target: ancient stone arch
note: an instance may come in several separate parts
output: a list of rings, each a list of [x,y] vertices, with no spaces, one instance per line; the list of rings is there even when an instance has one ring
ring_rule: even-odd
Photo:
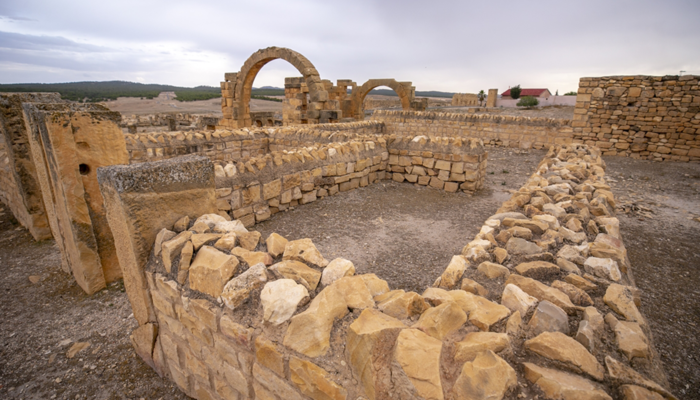
[[[238,73],[225,73],[225,82],[222,82],[222,110],[224,118],[221,125],[236,128],[251,126],[250,110],[249,105],[251,94],[252,85],[257,74],[264,65],[276,59],[282,59],[293,65],[302,75],[309,91],[310,100],[308,116],[311,121],[318,118],[319,111],[324,109],[325,103],[328,99],[328,93],[322,83],[319,73],[311,62],[300,53],[286,48],[271,47],[257,51],[251,55],[245,62]]]
[[[352,93],[353,111],[354,117],[359,120],[364,120],[364,109],[363,104],[365,98],[370,91],[381,86],[387,86],[396,92],[400,99],[403,110],[408,110],[412,108],[412,104],[415,98],[415,87],[413,87],[411,82],[399,82],[394,79],[370,79],[362,85],[362,86]]]

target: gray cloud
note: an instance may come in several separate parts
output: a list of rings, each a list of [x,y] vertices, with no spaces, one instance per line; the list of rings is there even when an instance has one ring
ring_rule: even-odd
[[[472,92],[493,87],[503,89],[516,84],[562,91],[576,90],[579,77],[622,74],[677,74],[680,69],[700,75],[700,31],[695,20],[700,13],[700,2],[679,0],[660,3],[651,0],[587,1],[490,2],[474,1],[359,0],[342,3],[310,0],[288,1],[213,1],[198,3],[182,0],[99,2],[75,1],[68,4],[43,0],[10,0],[0,5],[0,78],[5,83],[24,81],[81,80],[87,75],[102,79],[124,79],[192,86],[202,84],[217,85],[226,71],[236,71],[255,50],[273,45],[295,49],[311,60],[325,79],[352,79],[361,84],[367,79],[389,77],[413,82],[417,89]],[[299,75],[281,61],[264,67],[254,85],[282,86],[284,76]]]

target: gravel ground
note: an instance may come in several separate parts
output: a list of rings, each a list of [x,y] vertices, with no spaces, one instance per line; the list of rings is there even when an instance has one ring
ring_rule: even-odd
[[[174,385],[160,378],[135,355],[128,338],[129,332],[136,326],[123,287],[117,283],[91,297],[85,295],[68,274],[60,271],[60,256],[53,241],[34,242],[26,230],[18,226],[7,208],[0,206],[0,292],[6,295],[0,313],[0,399],[186,399]],[[389,281],[392,288],[422,291],[440,274],[454,254],[476,234],[482,223],[510,195],[507,191],[519,188],[536,167],[545,152],[490,149],[486,189],[476,195],[452,194],[387,181],[310,204],[276,216],[256,227],[264,234],[275,231],[292,239],[310,236],[328,260],[340,256],[351,259],[360,272],[374,272]],[[650,322],[656,347],[666,367],[673,392],[681,398],[700,398],[700,345],[696,334],[700,325],[700,276],[696,270],[700,263],[700,222],[693,219],[700,216],[700,164],[658,163],[608,156],[608,175],[620,206],[621,229],[630,257],[637,284],[642,291],[642,311]],[[65,355],[75,342],[89,342],[91,346],[69,359]],[[38,283],[31,283],[29,276],[39,278]]]

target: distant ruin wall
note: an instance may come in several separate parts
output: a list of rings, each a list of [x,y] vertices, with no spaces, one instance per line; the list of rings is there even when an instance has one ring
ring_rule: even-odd
[[[477,94],[466,93],[458,93],[453,95],[451,103],[452,106],[479,106],[479,101]]]
[[[699,76],[614,76],[580,79],[577,101],[572,125],[574,141],[598,146],[604,151],[603,155],[621,155],[655,160],[692,161],[700,161],[700,89],[698,85]]]
[[[466,114],[458,114],[427,112],[395,111],[388,111],[378,110],[372,115],[371,120],[385,123],[385,133],[390,134],[414,136],[423,135],[430,137],[437,136],[471,138],[478,138],[483,140],[486,145],[510,147],[531,148],[544,148],[552,145],[571,143],[572,134],[571,121],[558,119]]]

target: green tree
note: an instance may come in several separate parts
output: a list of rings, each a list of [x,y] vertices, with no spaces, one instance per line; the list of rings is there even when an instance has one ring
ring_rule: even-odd
[[[483,104],[483,102],[486,96],[484,90],[480,90],[480,91],[477,96],[479,101],[481,107]]]
[[[510,89],[511,97],[512,99],[516,99],[520,98],[521,90],[520,85],[516,85]]]
[[[576,96],[577,94],[577,92],[575,91],[571,91],[564,94],[566,96]]]
[[[521,107],[526,107],[527,109],[531,109],[539,104],[538,100],[534,97],[530,96],[524,96],[516,105],[516,106]]]

